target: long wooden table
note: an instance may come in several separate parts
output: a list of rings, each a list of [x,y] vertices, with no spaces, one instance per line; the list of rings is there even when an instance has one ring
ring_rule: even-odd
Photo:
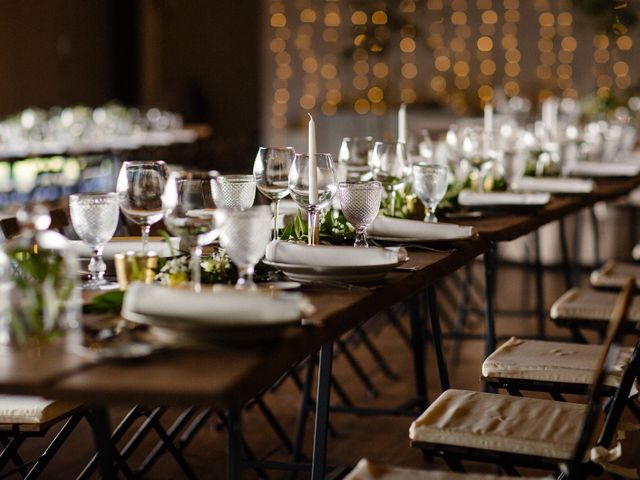
[[[159,354],[136,362],[91,362],[54,347],[46,348],[37,353],[0,351],[0,392],[7,393],[41,395],[95,406],[97,431],[96,442],[102,449],[104,478],[111,478],[107,416],[103,414],[107,405],[118,404],[147,403],[168,405],[202,405],[228,411],[232,427],[229,432],[229,478],[238,478],[241,461],[240,434],[240,410],[245,403],[271,385],[292,366],[320,350],[312,472],[313,479],[324,476],[326,439],[333,341],[379,312],[410,297],[484,253],[489,291],[487,306],[487,343],[495,344],[494,303],[495,242],[513,239],[535,230],[539,227],[590,206],[599,201],[611,200],[628,192],[640,183],[640,178],[625,180],[600,182],[592,195],[556,198],[547,207],[529,215],[506,215],[464,222],[474,225],[480,234],[479,239],[461,243],[455,251],[445,252],[410,251],[411,261],[405,267],[415,267],[415,271],[393,271],[376,290],[347,290],[328,287],[303,289],[317,309],[308,326],[290,328],[282,340],[262,348],[200,352],[192,351],[176,351]],[[444,362],[442,351],[436,351],[438,362]]]

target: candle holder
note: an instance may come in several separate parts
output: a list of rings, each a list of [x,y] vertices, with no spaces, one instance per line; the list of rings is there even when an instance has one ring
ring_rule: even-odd
[[[332,155],[328,153],[316,153],[311,158],[309,154],[296,154],[289,173],[289,190],[293,199],[301,209],[307,210],[308,218],[308,244],[314,245],[319,243],[319,237],[320,217],[323,211],[331,202],[337,191],[337,184]],[[313,174],[310,160],[315,160],[315,177]],[[315,194],[311,185],[314,179],[316,183]]]

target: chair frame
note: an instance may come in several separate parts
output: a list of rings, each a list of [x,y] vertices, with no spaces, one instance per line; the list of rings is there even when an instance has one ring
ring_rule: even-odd
[[[569,461],[568,479],[581,479],[592,473],[600,472],[603,468],[592,463],[583,463],[585,454],[595,435],[598,423],[602,414],[601,407],[603,395],[602,389],[607,373],[615,362],[622,332],[634,287],[633,281],[629,279],[617,301],[609,325],[609,330],[599,362],[599,367],[595,376],[583,425],[572,457]],[[520,475],[516,467],[529,467],[538,469],[557,470],[559,465],[567,462],[562,460],[531,455],[486,450],[450,445],[410,441],[412,447],[420,448],[426,457],[440,456],[452,471],[465,472],[462,460],[470,460],[497,464],[509,475]],[[640,340],[639,338],[628,366],[616,391],[596,444],[606,446],[611,443],[634,380],[640,370]]]

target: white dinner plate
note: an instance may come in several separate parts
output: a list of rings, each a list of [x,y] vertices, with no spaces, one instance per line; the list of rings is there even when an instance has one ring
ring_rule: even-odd
[[[408,260],[408,258],[404,261],[376,265],[356,266],[327,266],[305,265],[289,264],[273,262],[264,260],[263,262],[282,271],[286,277],[293,281],[305,283],[326,281],[333,282],[337,282],[362,283],[380,281],[385,277],[387,273]]]

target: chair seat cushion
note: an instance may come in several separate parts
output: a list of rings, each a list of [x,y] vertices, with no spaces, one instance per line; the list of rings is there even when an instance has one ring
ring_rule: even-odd
[[[530,340],[525,340],[512,337],[494,352],[482,363],[482,376],[489,379],[511,379],[530,380],[589,385],[593,380],[602,347],[598,345]],[[613,371],[609,375],[605,382],[607,386],[618,387],[624,370],[629,362],[633,349],[628,347],[620,348],[618,360]]]
[[[48,422],[56,418],[67,414],[78,406],[57,401],[45,399],[40,397],[8,395],[0,395],[0,424],[36,424]]]
[[[554,302],[550,310],[550,317],[554,320],[572,320],[596,322],[608,322],[611,316],[618,297],[618,292],[613,292],[596,290],[585,288],[573,288],[564,293],[559,299]],[[637,296],[632,299],[627,316],[627,320],[631,322],[640,322],[640,297]]]
[[[497,475],[476,473],[456,473],[447,471],[427,470],[422,470],[387,466],[383,466],[372,463],[366,459],[362,459],[350,473],[345,478],[345,480],[450,480],[498,480],[506,478]],[[554,477],[519,477],[525,480],[550,480]]]
[[[413,422],[410,428],[410,438],[413,446],[419,447],[423,444],[432,444],[456,446],[493,451],[537,456],[555,460],[565,460],[570,459],[578,439],[582,423],[586,410],[586,405],[533,398],[509,396],[489,393],[450,389],[441,394],[418,419]]]

